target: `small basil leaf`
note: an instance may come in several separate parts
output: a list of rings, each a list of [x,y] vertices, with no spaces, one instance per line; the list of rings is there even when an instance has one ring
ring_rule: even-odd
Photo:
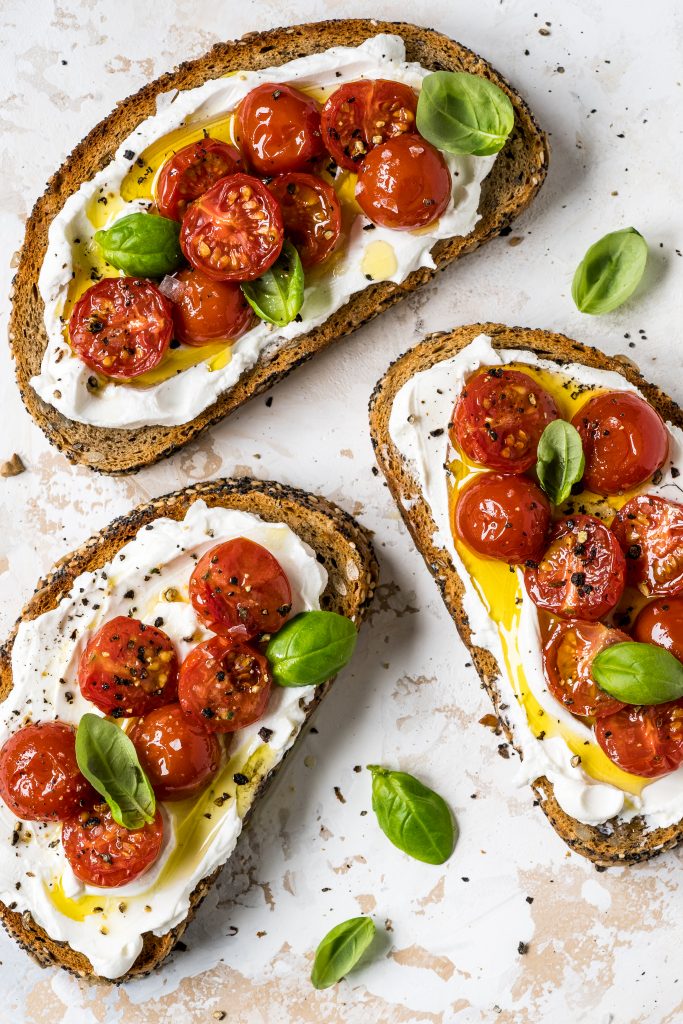
[[[317,947],[311,975],[312,984],[317,989],[325,989],[337,983],[357,964],[373,940],[376,930],[374,923],[370,918],[361,916],[345,921],[330,930]]]
[[[265,274],[253,281],[240,283],[240,286],[245,297],[258,316],[266,322],[282,327],[293,321],[301,309],[304,299],[304,274],[299,254],[291,242],[285,241],[282,251],[278,259]]]
[[[167,218],[139,212],[123,217],[106,230],[97,231],[94,237],[106,261],[129,276],[159,278],[172,273],[183,263],[183,257],[179,243],[180,224]]]
[[[424,77],[418,100],[416,119],[417,129],[423,137],[438,148],[451,153],[487,156],[500,152],[514,126],[514,109],[508,96],[497,86],[482,76],[461,72],[438,71]]]
[[[642,277],[648,257],[648,247],[644,237],[635,229],[630,227],[606,235],[590,247],[576,271],[572,282],[572,297],[579,311],[593,315],[608,313],[620,306],[633,294]]]
[[[667,650],[652,644],[633,642],[622,642],[604,649],[593,659],[591,670],[593,677],[602,689],[623,703],[638,705],[655,705],[678,699],[683,696],[683,664]]]
[[[536,470],[540,484],[553,504],[560,505],[570,496],[572,486],[582,478],[585,466],[585,459],[580,436],[576,428],[564,420],[558,419],[549,423],[544,430],[538,445]]]
[[[87,712],[81,719],[76,733],[76,758],[80,770],[96,790],[104,797],[116,822],[128,829],[137,829],[153,821],[156,807],[154,792],[140,764],[133,743],[120,728],[106,719]]]
[[[350,659],[356,646],[357,632],[353,622],[345,616],[326,611],[309,611],[300,613],[288,622],[269,642],[266,653],[271,665],[274,679],[278,685],[289,687],[316,685],[327,680],[337,673]]]
[[[372,774],[372,806],[381,829],[394,845],[413,858],[431,864],[440,864],[446,861],[452,854],[457,836],[457,830],[449,807],[440,796],[411,775],[398,771],[392,771],[376,765],[367,765]]]

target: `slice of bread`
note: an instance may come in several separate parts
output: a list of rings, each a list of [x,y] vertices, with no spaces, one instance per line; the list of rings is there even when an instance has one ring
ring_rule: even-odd
[[[395,33],[405,39],[407,58],[431,69],[463,70],[489,78],[507,93],[515,109],[515,127],[482,187],[479,222],[469,236],[439,241],[432,251],[438,270],[501,232],[532,200],[545,178],[549,154],[546,136],[537,125],[524,101],[491,66],[471,51],[439,33],[404,23],[357,19],[314,23],[250,34],[237,41],[217,44],[210,52],[158,78],[127,99],[89,133],[50,180],[44,195],[37,202],[29,220],[14,282],[10,334],[19,387],[27,409],[49,439],[73,461],[107,473],[128,473],[168,455],[256,395],[266,390],[301,363],[343,335],[348,334],[432,278],[436,271],[424,268],[411,273],[402,284],[376,283],[356,294],[321,326],[282,345],[242,374],[237,383],[193,420],[180,426],[115,429],[92,427],[67,418],[38,397],[28,382],[39,372],[47,340],[43,322],[44,307],[36,284],[46,250],[49,224],[71,194],[110,160],[119,146],[141,121],[155,113],[156,97],[164,91],[189,89],[238,69],[261,69],[340,45],[354,46],[379,33]]]
[[[285,523],[313,549],[328,574],[328,582],[321,599],[321,607],[348,616],[359,627],[364,618],[378,579],[378,567],[368,534],[353,518],[328,500],[278,483],[244,479],[224,479],[198,485],[160,497],[115,520],[73,552],[59,560],[46,577],[41,580],[18,621],[32,619],[56,606],[79,574],[101,567],[146,524],[160,517],[182,519],[194,500],[202,499],[211,507],[218,506],[250,512],[267,521]],[[0,902],[0,918],[8,933],[42,965],[60,966],[80,976],[93,976],[93,970],[88,958],[64,943],[53,940],[33,919],[29,912],[17,913]],[[161,937],[145,933],[142,952],[126,976],[116,981],[149,973],[168,956],[219,873],[220,868],[199,882],[191,896],[190,911],[184,921]],[[0,650],[0,699],[5,699],[12,686],[11,654],[17,626]],[[307,712],[307,721],[332,684],[332,680],[319,686]],[[258,783],[254,803],[261,797],[283,761]]]
[[[395,361],[378,383],[370,401],[370,426],[375,455],[408,529],[434,578],[461,637],[467,647],[484,686],[493,702],[500,724],[509,740],[523,757],[501,703],[509,699],[509,693],[502,697],[500,687],[501,669],[491,652],[473,644],[470,626],[463,607],[464,586],[447,551],[432,541],[436,525],[418,483],[390,437],[389,422],[393,401],[404,383],[416,373],[453,356],[480,334],[490,335],[495,348],[527,350],[561,365],[572,362],[599,369],[616,371],[637,387],[664,419],[683,428],[683,414],[677,404],[658,388],[645,380],[630,360],[609,357],[595,348],[585,346],[560,334],[488,323],[460,327],[451,332],[431,335]],[[642,817],[627,823],[613,819],[608,830],[582,823],[566,814],[555,799],[553,786],[546,777],[539,777],[532,784],[537,799],[552,825],[570,847],[601,866],[639,862],[683,841],[683,820],[666,828],[647,829]]]

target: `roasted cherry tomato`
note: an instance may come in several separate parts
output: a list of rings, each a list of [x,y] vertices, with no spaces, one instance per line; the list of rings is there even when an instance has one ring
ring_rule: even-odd
[[[358,178],[355,189],[355,197],[362,210],[373,223],[396,230],[410,230],[425,227],[437,220],[445,210],[451,197],[451,176],[444,158],[440,151],[417,135],[400,135],[372,148],[358,168]]]
[[[393,81],[379,79],[375,80],[363,80],[344,84],[329,97],[322,110],[321,121],[324,142],[328,151],[339,166],[351,171],[357,170],[359,164],[373,147],[390,139],[408,133],[415,132],[415,119],[417,104],[417,94],[405,84]]]
[[[537,606],[561,617],[594,620],[601,618],[617,604],[624,590],[626,568],[623,554],[611,531],[598,519],[590,515],[577,514],[557,521],[552,530],[549,545],[537,567],[529,567],[524,575],[527,592]]]
[[[303,266],[307,268],[321,262],[329,256],[336,246],[341,232],[342,220],[341,207],[334,188],[317,175],[300,173],[290,173],[274,178],[269,187],[280,203],[286,234],[298,250]]]
[[[78,676],[82,695],[106,714],[115,718],[140,716],[177,699],[178,660],[172,641],[161,629],[124,616],[118,616],[102,625],[89,641],[80,658]]]
[[[677,769],[683,762],[683,700],[652,706],[641,706],[627,705],[616,713],[600,719],[595,724],[596,739],[605,754],[622,770],[641,777],[652,778],[667,774]]]
[[[214,280],[228,281],[241,281],[252,280],[262,275],[276,260],[282,248],[284,236],[282,217],[279,205],[269,189],[256,178],[246,174],[234,174],[220,180],[189,207],[183,218],[180,235],[181,248],[189,262],[198,270]]]
[[[155,188],[156,205],[163,216],[176,220],[181,220],[189,203],[198,198],[221,178],[243,170],[241,155],[235,147],[219,140],[207,137],[184,147],[173,155],[162,167]]]
[[[544,643],[543,656],[544,666],[550,692],[565,707],[575,715],[601,717],[612,714],[624,705],[599,687],[591,672],[593,658],[602,650],[614,644],[629,641],[629,636],[617,629],[611,629],[598,622],[556,622]]]
[[[307,167],[324,152],[320,123],[320,112],[316,101],[293,87],[283,84],[263,84],[251,91],[239,106],[236,119],[236,135],[253,170],[263,176],[270,176]]]
[[[551,519],[550,503],[540,489],[529,478],[491,473],[479,474],[460,494],[455,509],[455,532],[471,548],[480,554],[512,564],[539,559],[546,548]]]
[[[9,737],[0,750],[0,795],[12,812],[22,819],[39,821],[60,820],[70,817],[84,807],[90,806],[96,794],[78,768],[75,752],[75,730],[64,722],[50,721],[25,726]]]
[[[172,309],[174,333],[176,339],[186,345],[199,346],[218,340],[235,340],[254,324],[254,315],[238,284],[233,281],[216,281],[193,269],[184,269],[174,275],[179,287],[173,286],[174,295]]]
[[[581,435],[586,463],[583,481],[586,487],[600,494],[618,494],[643,484],[664,464],[668,451],[668,433],[663,420],[651,405],[633,393],[616,391],[601,394],[589,400],[573,417],[572,423]]]
[[[671,597],[654,600],[643,608],[637,616],[632,631],[632,638],[639,642],[654,644],[664,648],[672,653],[678,659],[683,662],[683,597]]]
[[[546,425],[560,416],[553,398],[528,375],[515,370],[492,368],[480,371],[468,380],[456,403],[451,428],[451,439],[472,461],[506,473],[523,473],[536,463],[538,443]]]
[[[243,728],[259,719],[266,710],[271,687],[271,675],[267,659],[250,645],[230,638],[217,636],[197,645],[190,653],[181,666],[179,684],[179,698],[182,709],[208,732],[230,733]]]
[[[65,854],[75,875],[86,884],[109,888],[123,886],[141,875],[157,858],[161,850],[163,838],[163,822],[158,808],[153,822],[138,829],[130,830],[115,822],[106,804],[97,804],[89,811],[84,811],[64,822],[62,829],[62,843]]]
[[[640,495],[627,501],[617,514],[612,524],[612,529],[626,555],[629,582],[648,596],[673,596],[683,590],[683,505],[652,495]]]
[[[221,746],[217,737],[199,728],[195,721],[183,712],[179,704],[172,704],[150,712],[135,725],[129,734],[138,754],[141,765],[148,777],[158,799],[166,801],[180,800],[193,795],[204,789],[219,769],[221,758]]]
[[[103,279],[89,288],[75,304],[69,322],[70,344],[76,353],[92,370],[109,377],[119,379],[134,378],[157,366],[165,354],[172,336],[172,317],[169,305],[156,286],[150,281],[128,277]]]
[[[291,590],[286,574],[274,556],[263,546],[246,538],[238,537],[223,543],[207,552],[197,563],[190,579],[189,592],[192,604],[200,619],[207,628],[221,635],[232,635],[239,639],[249,639],[264,633],[275,633],[283,624],[291,609]]]

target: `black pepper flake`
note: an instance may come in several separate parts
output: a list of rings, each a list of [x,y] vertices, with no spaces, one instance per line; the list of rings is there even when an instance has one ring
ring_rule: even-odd
[[[249,780],[247,776],[242,773],[237,772],[233,776],[233,780],[235,784],[239,786],[248,784]]]
[[[273,730],[266,727],[262,727],[259,731],[259,736],[265,743],[269,742],[273,734]]]
[[[529,944],[522,941],[520,941],[517,948],[518,950],[518,954],[523,955],[527,954],[529,949]]]
[[[128,149],[124,151],[123,155],[124,159],[129,160],[133,160],[135,157],[135,152],[132,150]]]

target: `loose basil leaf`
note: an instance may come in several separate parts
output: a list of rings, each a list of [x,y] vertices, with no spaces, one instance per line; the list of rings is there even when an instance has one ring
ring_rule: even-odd
[[[667,650],[652,644],[633,642],[622,642],[604,649],[593,659],[591,669],[593,677],[602,689],[623,703],[638,705],[655,705],[678,699],[683,696],[683,664]]]
[[[134,745],[124,732],[112,722],[87,712],[81,719],[76,733],[76,758],[80,770],[96,790],[104,797],[116,822],[128,829],[137,829],[154,820],[156,805],[154,791],[140,765]]]
[[[274,681],[281,686],[290,687],[316,685],[327,680],[337,673],[350,659],[356,646],[357,632],[353,622],[345,616],[326,611],[309,611],[300,613],[288,622],[269,642],[266,653],[271,665]]]
[[[361,916],[345,921],[330,930],[317,947],[311,975],[312,984],[317,989],[325,989],[337,983],[357,964],[373,940],[376,930],[374,922],[370,918]]]
[[[183,261],[183,256],[179,242],[180,223],[167,218],[139,212],[124,217],[114,223],[109,229],[97,231],[94,237],[106,261],[129,276],[159,278],[176,271]]]
[[[553,504],[560,505],[570,496],[572,486],[582,478],[585,466],[585,459],[581,438],[576,428],[564,420],[558,419],[549,423],[544,430],[538,445],[536,470],[540,484]]]
[[[632,227],[606,234],[590,247],[575,273],[572,285],[572,297],[579,311],[593,315],[608,313],[620,306],[633,294],[642,277],[648,257],[648,246],[642,235]]]
[[[422,136],[438,148],[451,153],[487,156],[500,152],[514,126],[514,109],[508,96],[496,85],[481,76],[462,72],[438,71],[424,77],[418,100],[416,119],[417,129]]]
[[[240,287],[247,301],[262,320],[280,327],[284,327],[295,319],[303,304],[304,298],[304,274],[299,254],[291,242],[285,241],[282,251],[278,259],[265,274],[253,281],[240,283]]]
[[[440,864],[446,861],[452,854],[457,836],[457,829],[448,805],[438,794],[407,773],[389,770],[377,765],[367,765],[372,774],[372,806],[381,829],[394,845],[415,859],[432,864]]]

